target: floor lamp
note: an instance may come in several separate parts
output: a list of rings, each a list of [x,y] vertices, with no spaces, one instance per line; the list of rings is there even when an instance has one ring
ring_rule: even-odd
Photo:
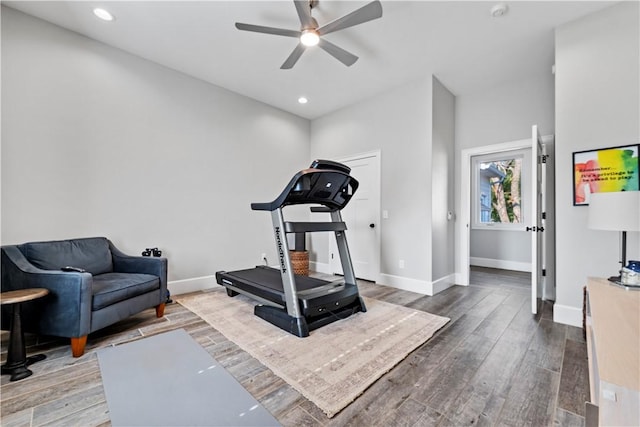
[[[626,252],[627,247],[626,236],[626,231],[640,231],[640,191],[624,191],[618,192],[594,193],[590,195],[588,217],[588,227],[591,229],[617,231],[622,232],[622,258],[621,262],[623,267],[627,265]],[[617,275],[609,278],[610,281],[621,284],[621,276]]]

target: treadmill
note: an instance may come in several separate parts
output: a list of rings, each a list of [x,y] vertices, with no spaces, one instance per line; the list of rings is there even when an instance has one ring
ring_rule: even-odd
[[[288,332],[300,337],[308,337],[310,331],[338,320],[343,319],[357,312],[365,312],[366,308],[358,290],[345,234],[347,228],[341,217],[341,211],[353,196],[358,186],[358,181],[350,175],[351,168],[343,164],[327,160],[314,160],[310,167],[297,173],[273,202],[251,204],[252,210],[270,211],[272,220],[279,263],[279,269],[263,266],[230,272],[216,271],[216,282],[225,287],[230,298],[242,293],[260,303],[254,307],[254,314]],[[340,280],[330,281],[294,274],[290,258],[287,234],[308,232],[334,232],[344,275]],[[283,207],[299,204],[321,205],[311,207],[311,211],[330,213],[330,222],[289,222],[284,220]]]

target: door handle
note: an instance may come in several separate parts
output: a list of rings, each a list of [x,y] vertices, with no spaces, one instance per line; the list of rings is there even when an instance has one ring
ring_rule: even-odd
[[[369,226],[369,227],[373,229],[374,227],[375,229],[375,224],[374,223],[370,223]]]
[[[535,232],[536,230],[536,226],[531,227],[527,226],[526,229],[526,231],[531,231]]]

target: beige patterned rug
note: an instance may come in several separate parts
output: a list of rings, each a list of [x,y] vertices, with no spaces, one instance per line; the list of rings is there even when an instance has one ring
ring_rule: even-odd
[[[450,319],[365,297],[367,312],[356,314],[311,332],[309,337],[299,338],[284,331],[253,315],[253,301],[241,295],[230,298],[223,287],[209,291],[177,298],[179,303],[202,318],[236,344],[257,359],[331,417],[355,400],[368,387],[402,360],[412,351],[430,338],[439,329],[447,323]]]

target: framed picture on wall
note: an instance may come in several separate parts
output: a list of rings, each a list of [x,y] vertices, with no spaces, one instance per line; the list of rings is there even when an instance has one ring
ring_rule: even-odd
[[[573,153],[573,206],[585,206],[589,204],[589,194],[604,192],[635,191],[640,191],[639,155],[640,143],[631,145],[583,151]]]

